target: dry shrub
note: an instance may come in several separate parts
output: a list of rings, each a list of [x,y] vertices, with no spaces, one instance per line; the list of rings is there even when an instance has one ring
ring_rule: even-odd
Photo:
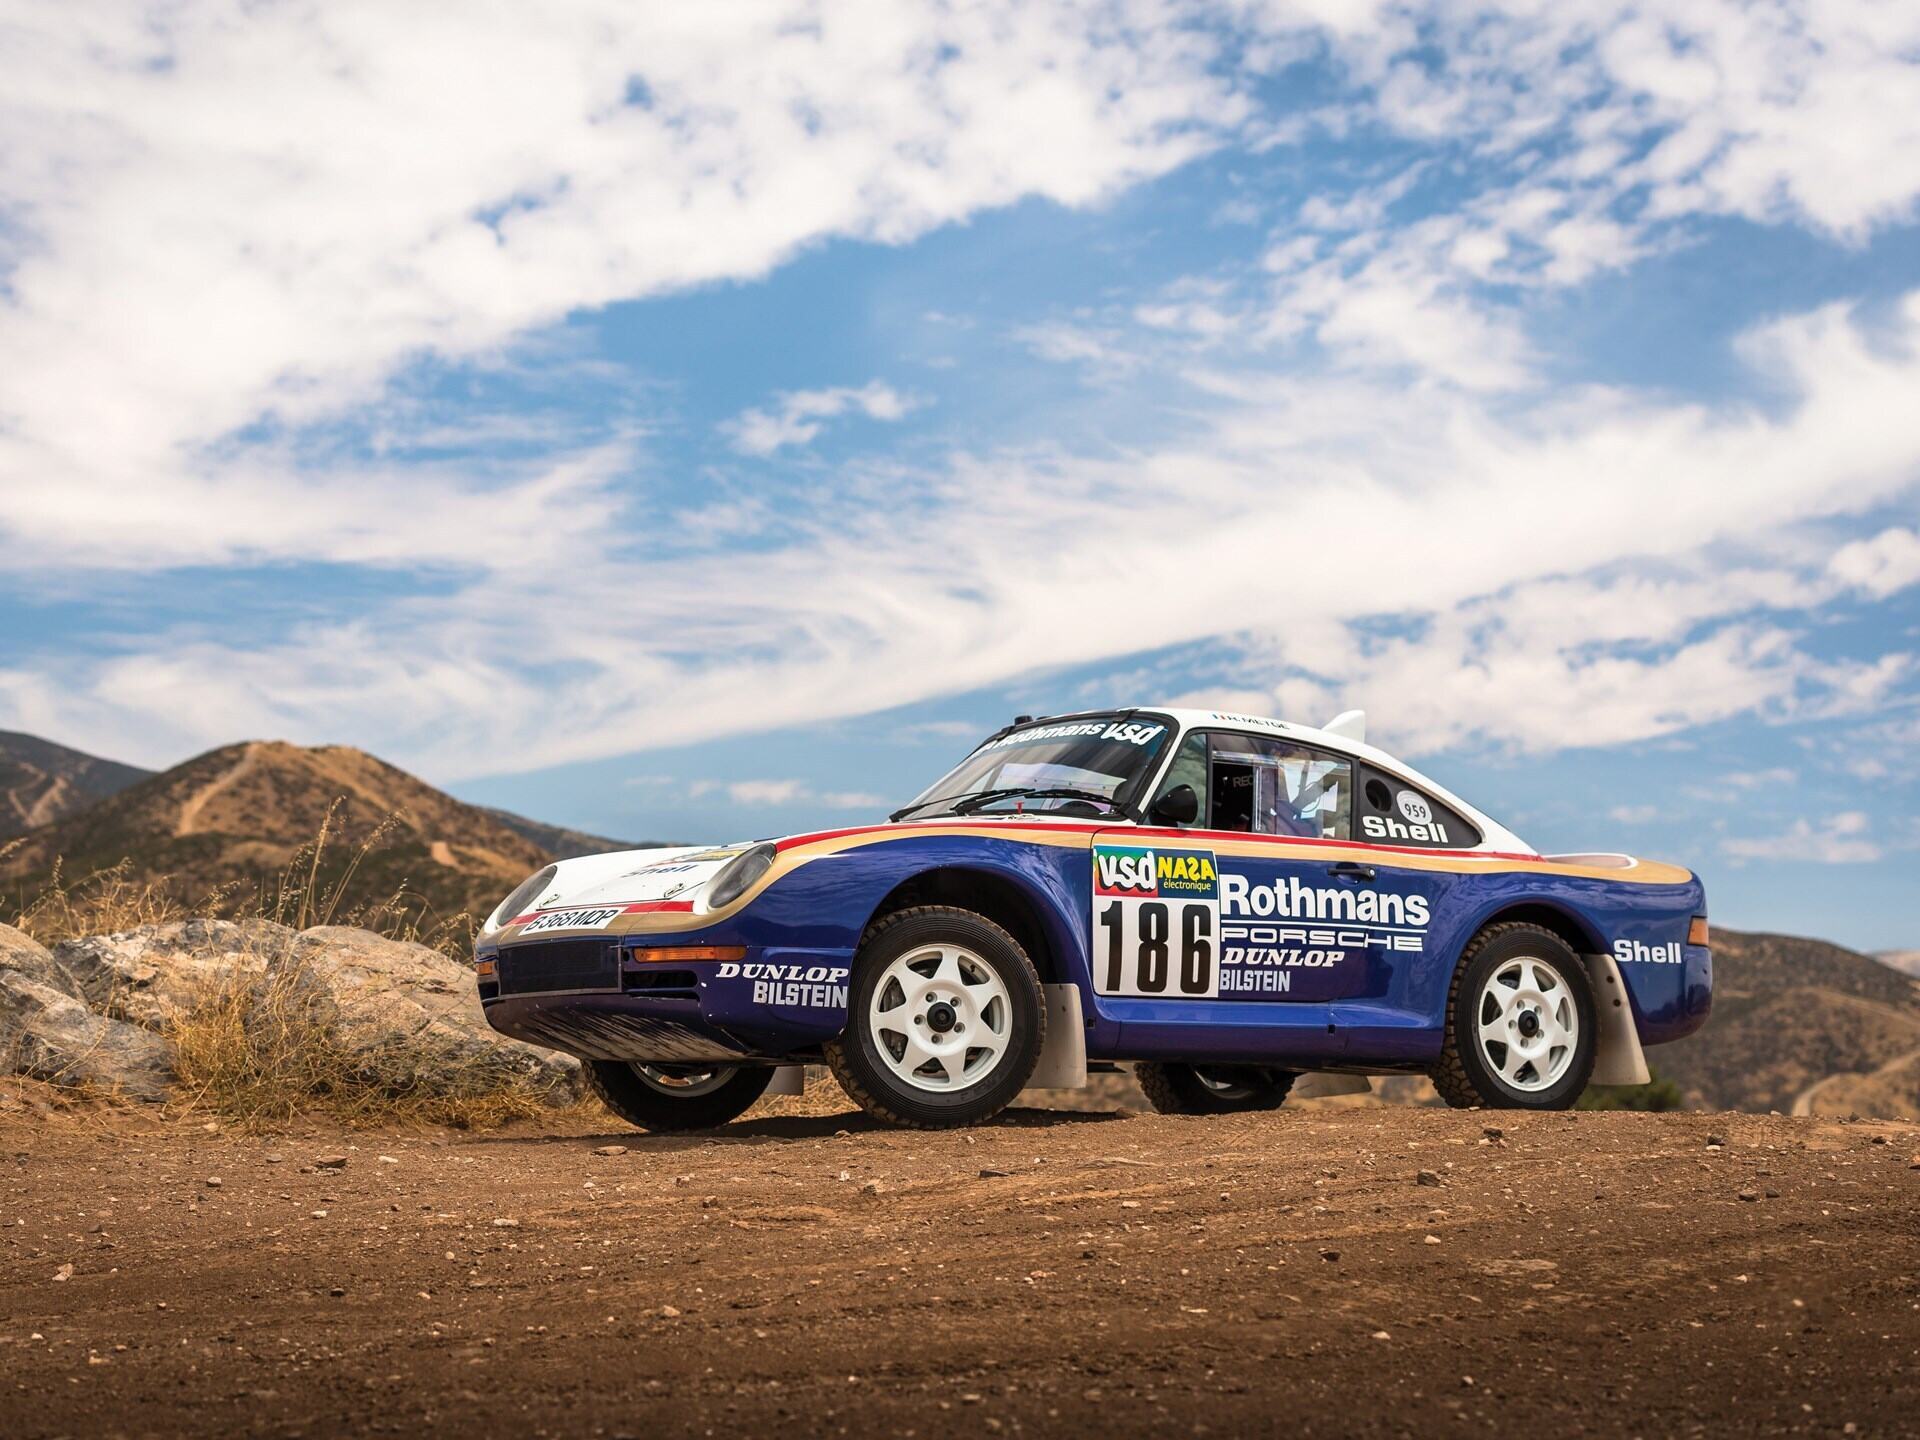
[[[238,974],[174,1020],[169,1028],[180,1102],[190,1109],[208,1111],[244,1128],[271,1128],[319,1112],[354,1126],[413,1121],[480,1129],[549,1112],[546,1096],[535,1083],[500,1060],[464,1055],[417,1040],[382,1051],[354,1047],[344,1038],[331,996],[310,965],[295,953],[270,963],[264,975]]]
[[[501,1057],[459,1056],[418,1040],[380,1054],[348,1043],[326,986],[305,960],[293,953],[270,960],[265,973],[239,971],[172,1018],[165,1031],[174,1046],[179,1103],[244,1127],[281,1126],[300,1114],[322,1113],[356,1126],[413,1121],[480,1128],[553,1112],[540,1086]],[[137,878],[130,859],[72,880],[59,860],[39,893],[14,904],[12,923],[45,945],[196,917],[267,920],[297,931],[325,925],[353,925],[395,940],[422,944],[463,962],[471,957],[475,920],[466,911],[444,918],[404,883],[381,899],[358,900],[354,890],[366,861],[389,841],[405,817],[391,814],[342,856],[338,799],[315,834],[277,874],[252,887],[225,885],[193,905],[182,904],[168,876]],[[23,842],[0,845],[0,864]]]
[[[336,871],[330,863],[342,844],[338,831],[344,798],[334,800],[313,839],[302,845],[280,871],[252,888],[234,882],[214,889],[192,904],[182,903],[170,876],[136,877],[131,857],[74,880],[67,876],[63,859],[57,859],[39,893],[16,902],[11,923],[44,945],[196,917],[242,920],[260,918],[298,930],[330,925],[356,926],[395,940],[425,945],[460,961],[471,957],[476,918],[464,911],[442,918],[427,898],[403,884],[387,894],[366,901],[355,896],[355,883],[369,857],[376,855],[405,821],[400,812],[384,817],[347,855]],[[17,839],[0,846],[0,864],[26,843]]]
[[[62,940],[116,932],[186,918],[188,911],[170,892],[165,879],[135,879],[130,859],[71,882],[66,875],[63,862],[56,861],[49,878],[39,893],[24,903],[11,923],[49,947]],[[16,846],[0,848],[0,862]]]

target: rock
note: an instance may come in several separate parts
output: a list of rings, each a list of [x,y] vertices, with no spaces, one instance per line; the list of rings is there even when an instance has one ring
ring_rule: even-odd
[[[319,1157],[314,1160],[313,1164],[316,1169],[327,1170],[337,1170],[344,1169],[349,1163],[349,1155],[343,1154],[331,1154]]]
[[[1011,1172],[996,1168],[984,1167],[978,1171],[979,1178],[1007,1178]]]
[[[1738,1194],[1738,1198],[1744,1202],[1755,1202],[1759,1200],[1760,1196],[1758,1192],[1752,1189],[1742,1189]]]
[[[1427,1234],[1424,1238],[1423,1243],[1432,1246],[1441,1244],[1442,1242],[1439,1236],[1432,1234]]]
[[[682,1313],[678,1308],[669,1304],[661,1307],[659,1313],[661,1317],[670,1319],[679,1317]]]
[[[210,1189],[218,1189],[222,1187],[224,1181],[219,1177],[206,1177],[204,1181],[205,1186]]]
[[[72,1263],[63,1263],[51,1278],[57,1282],[64,1282],[71,1279],[76,1269]]]
[[[1442,1182],[1441,1178],[1437,1172],[1423,1169],[1417,1172],[1416,1179],[1416,1184],[1420,1186],[1440,1186]]]
[[[1321,1248],[1318,1253],[1322,1259],[1328,1262],[1337,1262],[1340,1258],[1341,1253],[1338,1249],[1330,1248]]]
[[[1875,1134],[1871,1139],[1871,1144],[1876,1145],[1887,1145],[1889,1142],[1888,1137],[1882,1134]]]
[[[198,1008],[236,985],[251,985],[296,948],[296,932],[266,920],[193,920],[145,926],[116,934],[65,941],[54,947],[53,959],[72,976],[81,994],[94,1009],[155,1031],[164,1030],[177,1016]]]
[[[58,965],[49,951],[30,936],[10,925],[0,924],[0,975],[11,972],[72,998],[81,998],[77,987],[70,976]]]
[[[1911,1158],[1909,1168],[1916,1170],[1920,1170],[1920,1152],[1916,1152]]]
[[[578,1060],[500,1035],[487,1024],[470,968],[435,950],[348,927],[320,927],[300,933],[295,959],[309,968],[333,1002],[337,1030],[348,1043],[377,1063],[397,1071],[407,1082],[453,1093],[486,1089],[512,1077],[536,1086],[557,1106],[573,1102],[578,1093],[580,1068]]]
[[[172,1080],[172,1048],[164,1039],[134,1025],[95,1013],[81,1000],[59,987],[32,980],[25,968],[0,967],[0,1052],[12,1072],[63,1085],[94,1085],[142,1100],[164,1100]]]
[[[610,1157],[628,1154],[628,1147],[617,1144],[608,1144],[596,1148],[593,1153],[598,1156]]]
[[[870,1196],[879,1196],[885,1192],[885,1186],[879,1180],[870,1180],[860,1187],[860,1194]]]
[[[1716,1147],[1723,1148],[1727,1143],[1725,1137],[1715,1134],[1709,1134],[1705,1142],[1708,1147]]]

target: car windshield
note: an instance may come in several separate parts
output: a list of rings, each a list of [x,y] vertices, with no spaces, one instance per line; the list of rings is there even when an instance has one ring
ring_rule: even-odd
[[[1132,803],[1172,729],[1168,722],[1127,711],[1065,720],[1036,722],[990,739],[897,814],[921,818],[939,814],[1067,811],[1109,812]]]

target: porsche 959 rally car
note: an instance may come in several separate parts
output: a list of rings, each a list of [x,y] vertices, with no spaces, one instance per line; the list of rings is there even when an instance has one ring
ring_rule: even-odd
[[[614,1111],[643,1128],[687,1130],[727,1122],[803,1064],[825,1060],[851,1097],[884,1122],[929,1127],[980,1122],[1028,1087],[1084,1085],[1088,1071],[1127,1061],[1159,1110],[1194,1113],[1273,1108],[1295,1093],[1366,1089],[1373,1074],[1424,1072],[1454,1106],[1567,1108],[1590,1080],[1625,1085],[1647,1080],[1643,1049],[1694,1032],[1709,1013],[1712,969],[1702,884],[1685,868],[1614,854],[1542,855],[1459,797],[1364,741],[1364,715],[1350,711],[1321,730],[1252,716],[1174,709],[1132,709],[1016,720],[884,822],[732,846],[619,852],[551,864],[518,886],[490,917],[476,946],[481,1000],[497,1031],[582,1057],[591,1085]]]

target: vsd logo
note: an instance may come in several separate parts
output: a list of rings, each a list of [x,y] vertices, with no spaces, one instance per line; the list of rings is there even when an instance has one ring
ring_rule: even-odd
[[[1096,847],[1094,854],[1096,894],[1142,897],[1153,897],[1159,894],[1154,851],[1142,848]]]

